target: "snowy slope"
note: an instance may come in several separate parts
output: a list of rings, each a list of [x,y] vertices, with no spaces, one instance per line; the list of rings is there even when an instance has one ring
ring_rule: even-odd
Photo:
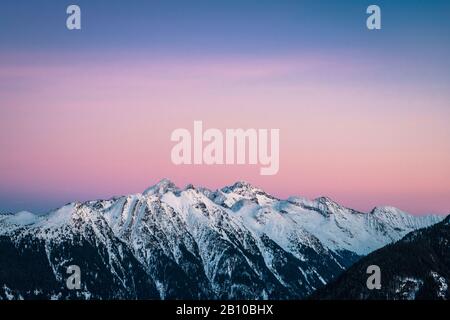
[[[327,198],[309,200],[298,197],[280,200],[245,182],[240,182],[216,191],[188,186],[182,190],[168,180],[163,180],[142,193],[109,199],[69,204],[44,216],[36,216],[28,212],[20,212],[14,215],[0,215],[0,250],[32,258],[33,252],[29,250],[31,244],[37,245],[36,254],[42,253],[55,284],[46,289],[29,288],[23,283],[0,278],[1,297],[11,297],[32,297],[35,290],[42,291],[41,297],[71,298],[75,294],[63,289],[66,266],[70,264],[85,265],[88,281],[76,297],[127,298],[155,297],[165,299],[189,298],[194,299],[232,299],[303,298],[329,282],[361,257],[385,245],[401,238],[410,231],[439,222],[443,218],[437,216],[415,217],[393,208],[376,208],[370,213],[363,213],[345,208]],[[102,287],[113,289],[116,295],[109,294]],[[82,247],[89,248],[89,255],[83,255]],[[15,271],[17,279],[24,270],[19,269]],[[108,277],[100,277],[100,272],[106,272]],[[108,285],[102,282],[112,278]],[[0,264],[0,268],[9,268],[4,264]]]

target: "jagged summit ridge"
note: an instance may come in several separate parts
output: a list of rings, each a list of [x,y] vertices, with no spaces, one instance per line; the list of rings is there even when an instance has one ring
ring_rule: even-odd
[[[178,191],[180,190],[173,182],[166,178],[164,178],[156,184],[146,189],[143,193],[144,195],[155,194],[163,194],[169,191]]]

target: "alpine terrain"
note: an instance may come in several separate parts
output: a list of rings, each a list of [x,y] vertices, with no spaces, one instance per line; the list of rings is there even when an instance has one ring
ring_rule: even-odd
[[[310,200],[294,196],[285,200],[276,198],[245,182],[238,182],[233,185],[214,191],[189,185],[182,190],[167,180],[163,180],[142,193],[103,200],[70,203],[45,215],[37,215],[27,212],[0,215],[0,299],[298,299],[305,298],[332,281],[360,259],[373,251],[399,240],[412,231],[433,225],[444,218],[436,216],[415,217],[391,207],[377,207],[367,214],[343,207],[326,197]],[[81,273],[81,289],[69,290],[65,283],[69,276],[67,268],[72,265],[79,266]],[[448,249],[448,220],[446,225],[440,225],[408,235],[401,243],[410,244],[434,230],[447,228],[446,244]],[[429,277],[448,281],[448,270],[436,268]],[[404,279],[427,282],[417,274],[405,275]],[[379,254],[396,247],[387,247]]]

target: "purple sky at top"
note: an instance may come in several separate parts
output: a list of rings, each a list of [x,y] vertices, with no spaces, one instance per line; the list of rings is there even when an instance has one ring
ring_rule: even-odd
[[[74,200],[85,200],[139,192],[163,178],[169,178],[181,186],[190,183],[215,189],[239,180],[246,180],[277,196],[301,195],[313,198],[325,194],[343,205],[366,211],[377,205],[392,205],[415,214],[450,212],[450,86],[449,64],[450,3],[443,1],[430,2],[416,1],[377,2],[382,8],[383,30],[370,32],[365,27],[367,1],[189,1],[77,1],[82,10],[82,31],[65,30],[65,8],[69,3],[62,1],[43,1],[38,4],[24,1],[6,1],[1,4],[0,19],[0,211],[30,210],[40,213]],[[259,176],[259,166],[174,166],[170,160],[170,133],[177,128],[192,128],[193,120],[202,120],[206,128],[280,128],[280,172],[274,176]]]

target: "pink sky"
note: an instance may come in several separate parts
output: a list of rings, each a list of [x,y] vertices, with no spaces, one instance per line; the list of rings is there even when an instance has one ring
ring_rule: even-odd
[[[143,58],[128,59],[122,58],[88,59],[75,63],[58,57],[41,59],[36,63],[0,64],[0,147],[2,154],[0,161],[0,191],[19,194],[64,199],[86,199],[139,192],[163,178],[168,178],[181,186],[188,183],[216,188],[241,180],[246,180],[277,196],[301,195],[313,198],[325,194],[344,205],[366,211],[377,205],[392,205],[415,214],[450,212],[450,157],[449,94],[415,80],[401,79],[400,73],[390,70],[393,66],[380,66],[361,59],[300,55],[296,56],[257,58],[241,57],[217,57],[209,59],[157,59],[152,62]],[[274,176],[259,176],[259,166],[174,166],[170,160],[170,134],[177,127],[192,130],[193,120],[202,120],[205,128],[280,128],[280,172]]]

